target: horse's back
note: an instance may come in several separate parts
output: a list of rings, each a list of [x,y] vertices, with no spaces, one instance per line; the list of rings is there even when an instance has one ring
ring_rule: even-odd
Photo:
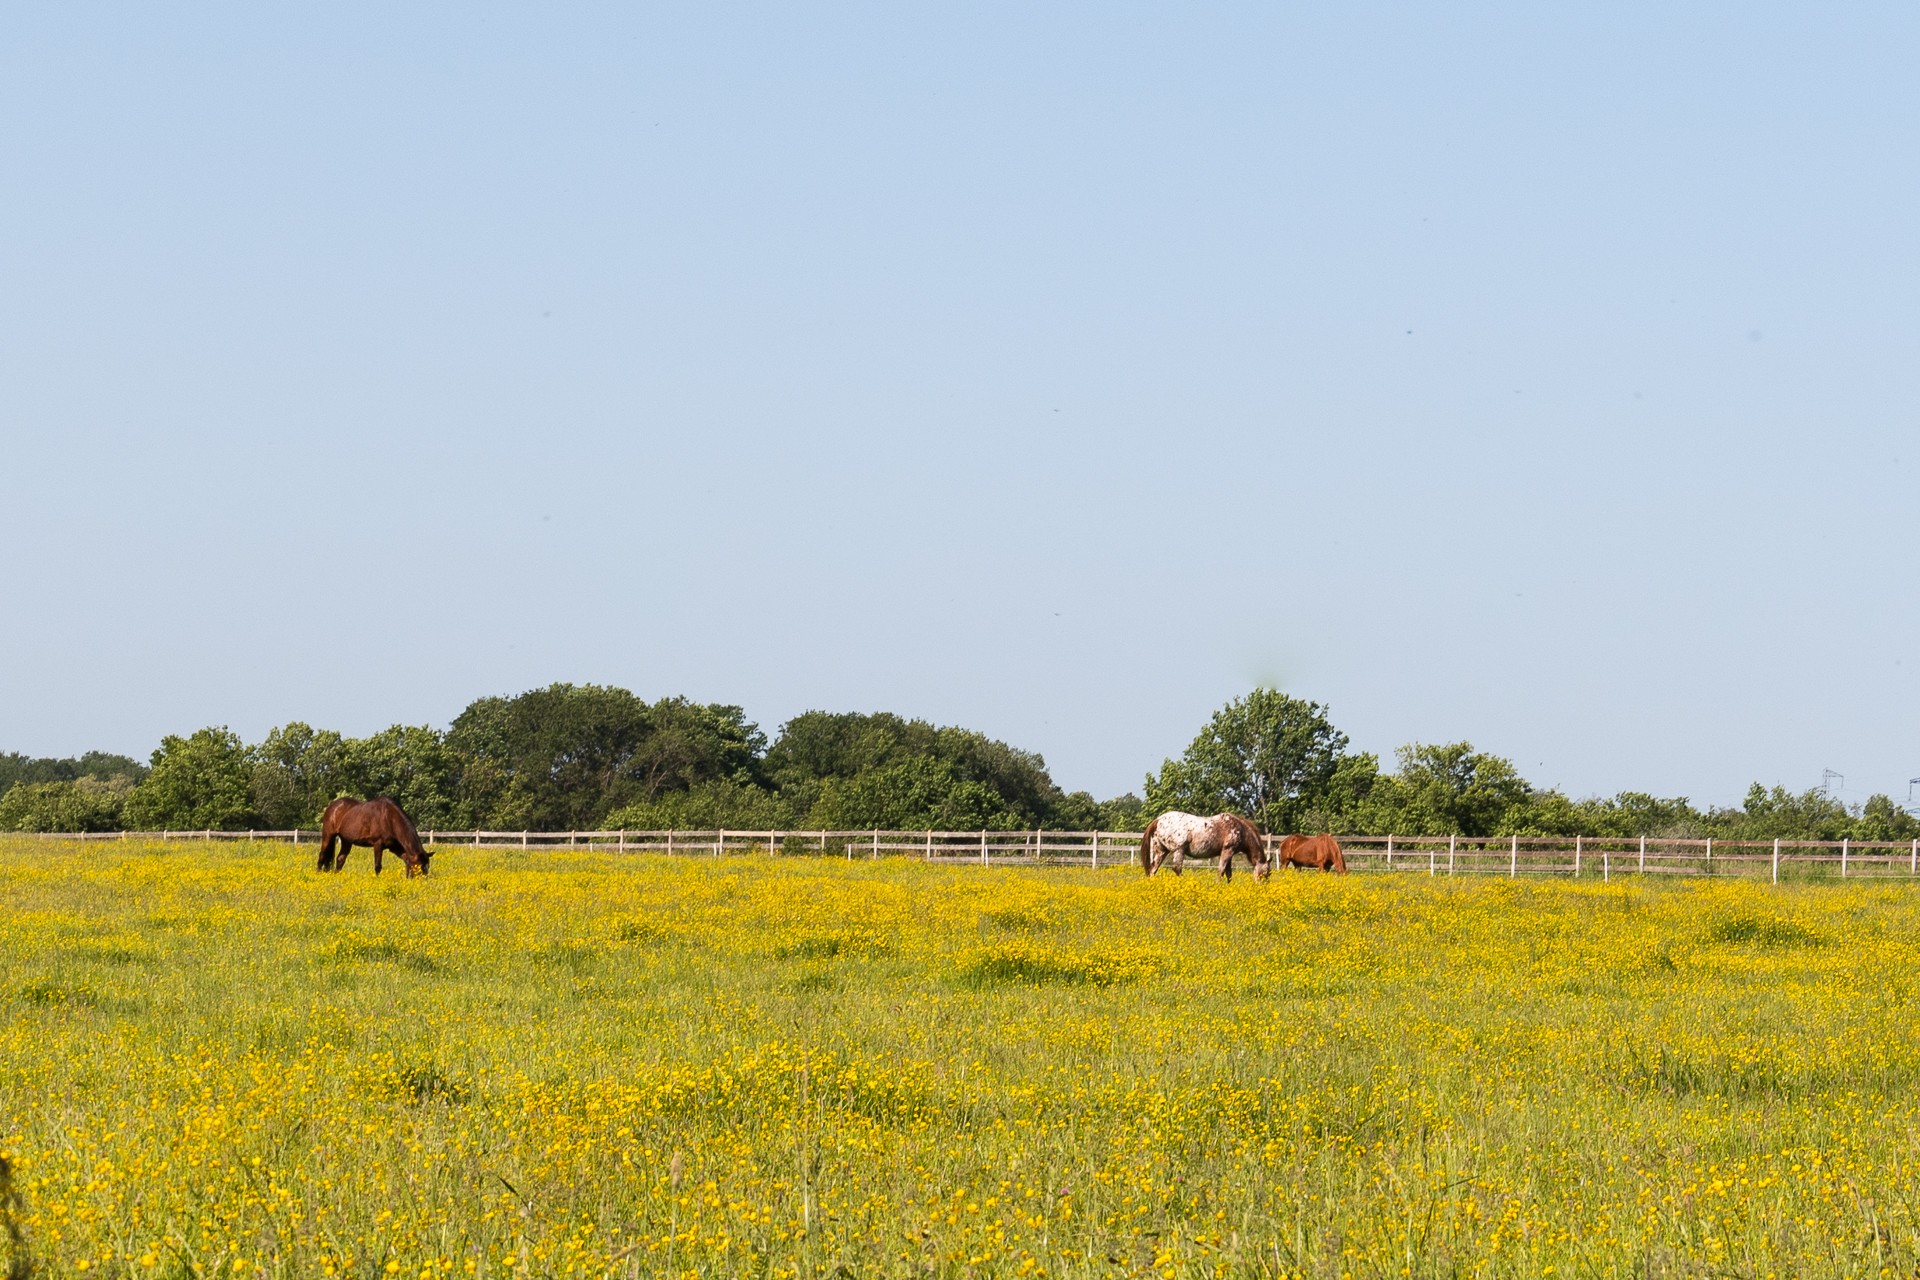
[[[378,797],[365,801],[337,801],[329,807],[328,814],[341,834],[358,843],[380,840],[405,841],[415,837],[413,824],[397,804],[387,797]]]
[[[1208,831],[1210,826],[1208,819],[1180,811],[1168,811],[1155,818],[1156,838],[1165,845],[1188,845]]]
[[[342,796],[335,799],[328,804],[322,813],[322,825],[324,830],[332,831],[338,829],[346,816],[362,803],[355,797]]]

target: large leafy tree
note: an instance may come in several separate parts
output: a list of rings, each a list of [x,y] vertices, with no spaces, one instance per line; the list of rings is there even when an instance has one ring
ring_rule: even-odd
[[[186,737],[167,735],[152,756],[150,771],[127,795],[125,819],[135,829],[245,829],[258,824],[251,802],[251,764],[248,751],[238,736],[223,726],[204,728]]]
[[[1445,744],[1412,744],[1397,749],[1395,774],[1376,780],[1360,808],[1360,829],[1383,833],[1484,836],[1526,830],[1533,790],[1508,759],[1475,750],[1468,741]]]
[[[835,713],[811,711],[789,720],[766,755],[766,772],[792,810],[815,815],[807,820],[815,826],[946,826],[956,829],[1053,825],[1081,811],[1052,780],[1042,757],[974,731],[907,719],[891,713]]]
[[[385,796],[395,801],[421,828],[446,827],[456,822],[455,796],[460,778],[460,761],[441,734],[429,727],[396,725],[366,738],[344,741],[340,774],[344,792],[364,797]]]
[[[325,807],[334,797],[351,792],[353,785],[347,770],[347,742],[333,730],[318,730],[298,721],[273,729],[251,752],[250,788],[253,806],[264,826],[276,829],[316,826]]]
[[[445,744],[461,758],[458,804],[468,821],[510,828],[589,829],[618,806],[652,800],[715,778],[755,782],[764,738],[739,707],[695,704],[676,697],[651,706],[625,689],[557,684],[513,697],[484,698],[470,705],[454,722]]]
[[[1257,689],[1218,710],[1178,759],[1165,761],[1160,771],[1146,779],[1146,799],[1149,812],[1179,809],[1203,813],[1239,811],[1275,831],[1298,830],[1301,818],[1323,805],[1349,740],[1330,723],[1323,705],[1269,689]]]

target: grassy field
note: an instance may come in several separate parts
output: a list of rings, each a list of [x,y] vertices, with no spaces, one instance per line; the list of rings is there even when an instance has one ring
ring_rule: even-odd
[[[1914,1023],[1920,900],[1908,885],[1558,884],[1407,876],[1141,879],[1136,871],[988,871],[892,861],[704,860],[446,850],[428,881],[372,876],[364,850],[335,878],[285,846],[67,846],[0,840],[0,1146],[12,1167],[15,1274],[173,1276],[703,1275],[1912,1276],[1920,1264],[1920,1034]]]

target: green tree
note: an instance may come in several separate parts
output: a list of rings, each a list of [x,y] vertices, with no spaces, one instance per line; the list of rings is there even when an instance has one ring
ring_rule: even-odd
[[[1146,778],[1146,802],[1152,812],[1180,809],[1201,813],[1236,811],[1247,815],[1274,831],[1295,830],[1298,818],[1323,806],[1348,741],[1329,721],[1324,706],[1269,689],[1258,689],[1218,710],[1177,760],[1165,761],[1159,773]]]
[[[1727,839],[1752,840],[1786,839],[1839,840],[1852,835],[1853,817],[1842,802],[1813,789],[1796,795],[1777,785],[1769,789],[1757,782],[1751,785],[1740,809],[1716,808],[1706,818],[1710,834]]]
[[[420,828],[452,826],[456,820],[455,798],[461,773],[461,761],[441,734],[429,727],[396,725],[366,738],[347,740],[342,744],[340,779],[344,786],[334,794],[353,794],[365,799],[380,795],[394,800]]]
[[[1134,832],[1143,831],[1148,818],[1145,801],[1139,796],[1127,793],[1100,803],[1096,826],[1099,830],[1121,832]]]
[[[123,774],[106,778],[84,775],[75,780],[15,784],[0,797],[0,830],[39,832],[75,832],[118,830],[131,783]]]
[[[1910,841],[1920,837],[1920,818],[1896,805],[1888,795],[1876,794],[1869,798],[1853,825],[1853,838],[1874,841]]]
[[[787,722],[765,757],[765,773],[794,812],[815,812],[835,783],[826,813],[882,811],[979,815],[998,814],[993,825],[1065,827],[1072,805],[1050,775],[1042,757],[972,730],[907,719],[891,713],[834,713],[811,710]],[[966,792],[970,798],[928,805],[926,789],[936,777],[984,788],[984,793]],[[877,788],[891,784],[909,789],[896,803],[879,801]],[[915,762],[934,762],[944,769],[923,769]],[[983,811],[981,793],[994,797]],[[955,829],[965,829],[969,822],[956,819]],[[890,825],[868,821],[853,826]]]
[[[717,779],[699,783],[685,791],[664,792],[654,799],[623,806],[601,820],[605,829],[644,830],[710,830],[722,828],[759,831],[787,829],[804,825],[800,816],[793,814],[775,793],[761,786],[738,783],[728,779]]]
[[[251,803],[251,763],[246,746],[225,726],[204,728],[185,738],[168,734],[153,754],[149,774],[133,787],[126,802],[125,819],[130,826],[141,830],[245,829],[258,825]]]
[[[253,809],[264,826],[274,829],[318,826],[324,807],[336,797],[352,792],[354,784],[349,776],[347,742],[333,730],[316,730],[303,722],[292,722],[270,731],[264,741],[251,750],[250,792]]]
[[[825,780],[809,818],[809,825],[830,830],[879,828],[897,830],[1010,830],[1027,826],[1023,816],[1007,806],[1005,799],[985,783],[960,777],[949,762],[921,755],[863,772],[850,779],[832,778]]]
[[[1049,825],[1058,830],[1105,830],[1103,805],[1089,792],[1083,790],[1064,794],[1061,800],[1055,807],[1052,821]]]
[[[1378,756],[1369,752],[1341,755],[1325,785],[1309,803],[1303,805],[1291,826],[1292,830],[1305,833],[1326,832],[1333,833],[1364,832],[1369,829],[1364,815],[1368,801],[1381,777]]]
[[[510,698],[484,698],[470,705],[454,722],[445,745],[461,759],[456,801],[466,821],[508,828],[593,829],[614,809],[723,777],[745,784],[756,781],[764,738],[738,707],[694,704],[683,698],[667,698],[651,707],[625,689],[557,684]]]
[[[1705,833],[1705,816],[1684,797],[1660,798],[1641,792],[1621,792],[1612,798],[1581,801],[1577,806],[1582,816],[1581,834],[1627,838],[1642,836],[1685,838],[1697,838]]]
[[[1359,809],[1360,831],[1381,834],[1488,836],[1518,831],[1533,792],[1509,760],[1477,751],[1465,741],[1447,744],[1410,744],[1396,750],[1396,773],[1377,779]]]
[[[145,775],[147,769],[128,756],[92,750],[76,758],[36,758],[13,752],[0,753],[0,795],[17,783],[73,782],[88,776],[100,779],[125,778],[130,785]]]

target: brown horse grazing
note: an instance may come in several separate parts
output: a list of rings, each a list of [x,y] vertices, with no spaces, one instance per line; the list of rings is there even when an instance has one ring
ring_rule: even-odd
[[[324,811],[318,867],[319,871],[340,871],[353,845],[372,847],[375,873],[380,874],[384,851],[391,850],[402,856],[408,877],[428,874],[432,852],[424,846],[411,819],[391,800],[383,796],[363,802],[349,796],[334,800]]]
[[[1265,880],[1270,870],[1264,836],[1256,825],[1240,815],[1222,814],[1207,818],[1170,810],[1149,822],[1141,837],[1140,858],[1145,874],[1150,877],[1172,855],[1171,873],[1179,875],[1188,852],[1201,857],[1218,855],[1218,875],[1223,879],[1231,879],[1233,854],[1244,853],[1257,879]]]
[[[1281,840],[1275,859],[1278,864],[1284,866],[1290,865],[1298,869],[1315,868],[1329,873],[1348,874],[1341,846],[1331,834],[1312,835],[1288,835]]]

